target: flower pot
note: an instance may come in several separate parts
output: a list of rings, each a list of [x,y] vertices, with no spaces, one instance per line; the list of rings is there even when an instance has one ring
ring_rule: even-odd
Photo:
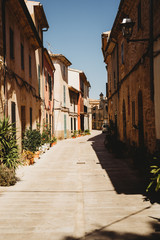
[[[34,158],[31,158],[30,161],[30,165],[34,164]]]
[[[50,146],[53,147],[56,143],[57,142],[53,142],[53,144],[52,142]]]

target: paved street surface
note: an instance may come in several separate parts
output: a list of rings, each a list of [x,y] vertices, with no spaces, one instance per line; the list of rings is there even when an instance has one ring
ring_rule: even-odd
[[[78,138],[59,141],[57,145],[48,150],[34,165],[20,168],[17,173],[21,180],[15,186],[7,188],[0,187],[0,240],[105,240],[150,240],[148,239],[160,240],[160,205],[156,204],[151,205],[150,201],[146,201],[143,192],[143,188],[135,170],[131,168],[126,160],[114,158],[106,149],[103,144],[104,136],[100,131],[93,131],[92,135]]]

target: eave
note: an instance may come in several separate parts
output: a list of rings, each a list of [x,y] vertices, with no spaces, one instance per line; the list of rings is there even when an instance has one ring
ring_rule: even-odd
[[[22,29],[24,33],[27,37],[29,40],[31,44],[35,50],[41,47],[42,47],[42,43],[40,39],[36,29],[29,12],[27,7],[24,1],[25,0],[10,0],[6,1],[6,7],[11,10],[11,11],[17,20],[17,21]]]
[[[44,11],[43,6],[40,2],[39,5],[35,5],[34,7],[35,13],[38,19],[38,21],[40,24],[42,28],[43,30],[43,28],[47,28],[48,30],[49,26],[49,25]]]
[[[57,59],[63,63],[67,66],[73,65],[72,64],[64,55],[60,54],[50,54],[50,55],[52,59],[53,60],[57,60]]]
[[[68,86],[69,90],[77,94],[80,92],[80,91],[76,89],[72,86]]]

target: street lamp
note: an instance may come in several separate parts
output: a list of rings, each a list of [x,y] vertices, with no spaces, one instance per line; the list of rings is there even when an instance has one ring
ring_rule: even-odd
[[[133,27],[135,24],[136,23],[132,21],[131,18],[124,18],[121,24],[122,29],[122,33],[124,37],[125,39],[126,37],[127,42],[132,42],[145,41],[149,41],[149,38],[145,39],[147,38],[141,39],[130,39],[132,35],[133,31]]]

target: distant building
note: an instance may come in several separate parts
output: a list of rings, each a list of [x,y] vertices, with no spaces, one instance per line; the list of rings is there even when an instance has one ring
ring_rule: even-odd
[[[100,94],[100,99],[98,100],[90,99],[90,101],[89,101],[91,106],[92,118],[92,129],[101,130],[102,128],[102,124],[104,123],[108,123],[108,107],[107,98],[105,98],[103,97],[103,93]]]

